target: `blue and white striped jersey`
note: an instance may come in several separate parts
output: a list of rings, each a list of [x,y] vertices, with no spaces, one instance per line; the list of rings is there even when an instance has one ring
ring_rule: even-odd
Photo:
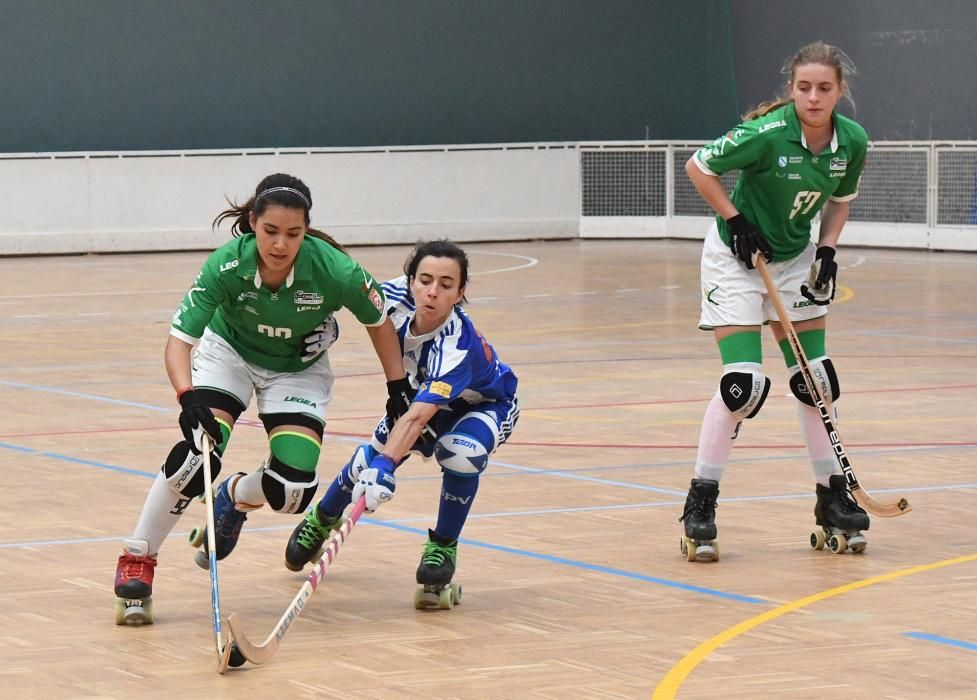
[[[415,401],[443,405],[460,398],[472,404],[485,401],[510,400],[515,396],[518,380],[510,367],[500,361],[494,349],[476,329],[467,313],[458,304],[441,327],[418,337],[411,333],[410,325],[415,309],[415,302],[411,294],[406,275],[381,284],[386,300],[386,312],[393,322],[399,337],[407,376],[418,391]]]

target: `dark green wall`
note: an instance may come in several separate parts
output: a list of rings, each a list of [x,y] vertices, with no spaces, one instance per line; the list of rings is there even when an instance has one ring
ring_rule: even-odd
[[[0,113],[0,152],[380,145],[696,138],[717,134],[736,120],[737,108],[726,0],[377,0],[271,2],[254,0],[0,0],[0,57],[3,103]]]

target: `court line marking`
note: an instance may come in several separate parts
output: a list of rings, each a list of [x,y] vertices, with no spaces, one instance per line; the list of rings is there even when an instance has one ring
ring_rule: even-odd
[[[915,639],[923,640],[970,650],[977,651],[977,643],[973,643],[926,633],[914,632],[904,632],[903,636],[909,637]]]
[[[688,676],[707,656],[731,640],[769,621],[817,602],[858,589],[884,582],[953,565],[977,561],[977,554],[972,554],[933,563],[911,567],[864,579],[830,589],[790,602],[746,620],[701,643],[670,669],[656,688],[652,696],[652,700],[669,700],[675,698],[677,691]]]

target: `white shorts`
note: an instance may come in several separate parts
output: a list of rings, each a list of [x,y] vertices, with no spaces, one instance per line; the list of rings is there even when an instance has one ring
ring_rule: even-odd
[[[308,368],[299,372],[283,372],[268,370],[247,362],[223,339],[208,328],[194,352],[192,363],[193,387],[208,387],[234,396],[246,408],[250,403],[252,392],[255,396],[259,415],[278,413],[301,413],[313,416],[325,423],[327,406],[332,398],[331,390],[334,378],[327,353]]]
[[[715,221],[706,235],[701,260],[701,312],[699,328],[705,330],[726,326],[757,326],[771,320],[779,321],[762,279],[756,270],[749,270],[735,257],[719,235]],[[767,267],[793,323],[820,317],[827,313],[827,307],[816,305],[801,294],[800,287],[808,279],[817,246],[810,242],[804,251],[793,259],[781,262],[768,263]]]

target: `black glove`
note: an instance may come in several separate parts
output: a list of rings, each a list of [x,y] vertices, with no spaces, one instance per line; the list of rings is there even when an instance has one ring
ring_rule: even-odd
[[[386,414],[392,424],[406,413],[412,400],[416,396],[417,390],[412,387],[408,378],[404,378],[386,382],[388,397],[386,404]]]
[[[179,417],[179,424],[185,438],[190,444],[196,454],[202,454],[202,436],[205,431],[215,446],[221,442],[221,432],[220,427],[210,408],[204,404],[198,393],[194,389],[190,388],[181,392],[178,397],[182,410]]]
[[[838,266],[834,259],[836,251],[833,247],[827,246],[817,247],[815,259],[812,265],[809,277],[806,283],[802,284],[800,290],[802,295],[817,305],[827,305],[832,302],[835,295],[837,270]]]
[[[743,262],[747,269],[754,269],[753,255],[760,252],[768,262],[772,259],[772,249],[763,234],[742,214],[738,214],[726,220],[729,227],[731,238],[730,248],[734,256]]]

